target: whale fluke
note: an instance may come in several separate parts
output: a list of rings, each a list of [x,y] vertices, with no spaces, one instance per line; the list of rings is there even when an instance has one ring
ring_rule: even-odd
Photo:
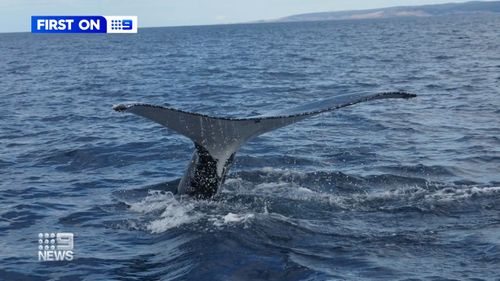
[[[194,143],[195,149],[188,168],[180,182],[177,190],[179,194],[188,194],[200,198],[209,198],[215,195],[222,184],[237,151],[244,143],[257,136],[316,115],[359,103],[373,100],[395,98],[402,98],[406,99],[416,97],[416,95],[405,92],[386,92],[375,94],[362,93],[341,95],[328,99],[310,103],[290,109],[277,111],[271,114],[260,115],[245,118],[223,117],[217,117],[161,106],[137,103],[129,104],[120,104],[113,106],[114,111],[129,112],[147,118],[191,139]]]

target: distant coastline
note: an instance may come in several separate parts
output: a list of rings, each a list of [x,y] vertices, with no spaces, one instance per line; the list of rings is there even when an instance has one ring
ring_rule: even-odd
[[[202,24],[170,25],[148,26],[138,26],[139,30],[154,28],[176,28],[204,26],[235,25],[266,23],[295,22],[322,21],[349,20],[377,19],[396,18],[435,17],[439,16],[462,15],[485,14],[500,15],[500,1],[469,1],[471,2],[422,5],[410,6],[396,6],[383,8],[356,10],[350,10],[327,12],[321,12],[297,14],[274,19],[248,21],[244,22],[235,22]],[[0,35],[8,34],[29,33],[29,29],[22,31],[0,31]]]
[[[400,6],[384,8],[363,10],[336,11],[332,12],[326,12],[308,13],[293,15],[273,20],[259,21],[260,22],[286,22],[309,21],[340,20],[378,19],[401,17],[427,17],[442,16],[458,14],[467,14],[488,13],[500,14],[500,1],[471,1],[473,2],[439,4],[415,6]]]

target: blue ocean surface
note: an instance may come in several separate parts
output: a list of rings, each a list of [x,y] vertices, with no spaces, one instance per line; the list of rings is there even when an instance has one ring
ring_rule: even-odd
[[[319,22],[251,24],[140,29],[137,35],[98,35],[13,33],[0,35],[0,280],[419,280],[500,280],[500,15],[457,15],[448,17]],[[192,155],[192,141],[135,115],[113,112],[112,104],[135,102],[157,104],[218,116],[249,116],[289,108],[341,94],[403,90],[418,94],[417,99],[372,101],[321,115],[263,135],[243,146],[220,193],[212,200],[198,200],[174,195],[168,191],[177,185]],[[69,261],[38,261],[38,233],[74,233],[74,259]]]

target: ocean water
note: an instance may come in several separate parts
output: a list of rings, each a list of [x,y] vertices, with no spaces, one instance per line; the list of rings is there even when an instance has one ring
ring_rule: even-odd
[[[500,16],[482,15],[433,18],[235,25],[140,29],[138,35],[43,35],[26,33],[0,34],[0,258],[0,280],[500,280]],[[226,183],[214,200],[199,201],[171,194],[194,151],[191,141],[137,116],[113,112],[112,104],[137,101],[215,115],[249,116],[346,93],[363,91],[376,92],[402,89],[419,95],[416,99],[375,101],[324,114],[253,139],[239,151]],[[38,237],[38,233],[74,232],[74,261],[44,262],[38,260]]]

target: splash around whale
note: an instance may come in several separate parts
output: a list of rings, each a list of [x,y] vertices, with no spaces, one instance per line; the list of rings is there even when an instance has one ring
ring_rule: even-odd
[[[119,104],[112,107],[115,111],[132,113],[144,117],[164,126],[194,141],[195,150],[185,173],[181,180],[177,189],[177,194],[187,194],[202,199],[207,199],[213,197],[221,186],[239,148],[251,139],[265,133],[300,121],[313,116],[363,102],[382,99],[399,98],[406,99],[416,97],[415,94],[404,92],[384,92],[375,94],[365,93],[360,93],[340,95],[335,97],[310,103],[290,109],[279,111],[272,115],[261,115],[243,118],[215,117],[197,113],[189,112],[162,106],[136,103],[130,104]]]

